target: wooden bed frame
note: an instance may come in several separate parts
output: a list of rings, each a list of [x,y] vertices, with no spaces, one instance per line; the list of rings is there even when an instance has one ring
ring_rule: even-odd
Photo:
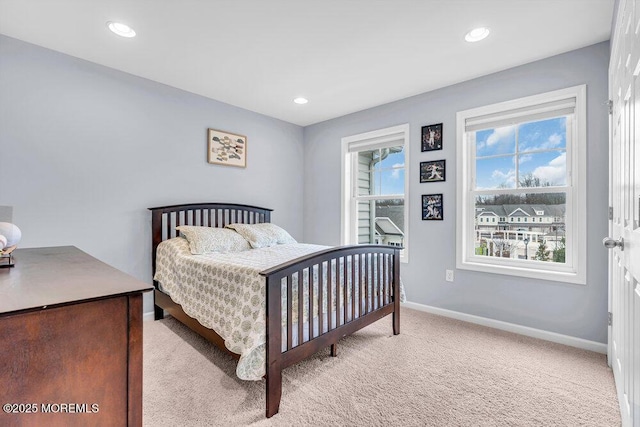
[[[282,370],[308,357],[323,348],[331,346],[331,355],[336,357],[338,340],[392,313],[394,336],[400,333],[400,247],[380,245],[354,245],[337,247],[310,254],[260,272],[266,282],[266,418],[278,413],[282,390]],[[271,209],[239,204],[221,203],[200,203],[152,208],[152,259],[154,276],[156,268],[156,250],[161,241],[177,236],[176,226],[183,225],[221,227],[233,223],[252,224],[270,222]],[[158,282],[154,281],[155,319],[163,319],[165,311],[184,324],[235,357],[240,356],[226,349],[223,339],[214,331],[203,326],[195,319],[189,316],[166,294],[160,290]],[[318,277],[318,283],[327,283],[327,296],[323,295],[323,286],[318,286],[314,296],[314,286],[307,286],[309,314],[317,308],[317,319],[309,315],[307,320],[292,322],[292,291],[295,276],[302,277],[306,269],[310,278],[314,271]],[[303,292],[298,292],[298,319],[303,319]],[[281,307],[283,284],[286,284],[286,307]],[[286,309],[286,326],[283,330],[282,308]],[[332,295],[335,291],[336,301],[332,303]],[[283,352],[283,338],[286,344]]]

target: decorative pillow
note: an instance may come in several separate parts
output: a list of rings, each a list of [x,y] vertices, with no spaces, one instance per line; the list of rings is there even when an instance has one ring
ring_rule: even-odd
[[[273,246],[279,244],[297,243],[289,233],[275,224],[268,223],[252,224],[242,224],[236,223],[225,226],[228,228],[234,229],[248,241],[253,248],[259,248]]]
[[[242,236],[238,233],[232,230],[224,228],[217,228],[198,226],[179,226],[175,228],[188,240],[191,254],[203,254],[215,252],[227,253],[232,252],[238,252],[251,249],[249,242]]]

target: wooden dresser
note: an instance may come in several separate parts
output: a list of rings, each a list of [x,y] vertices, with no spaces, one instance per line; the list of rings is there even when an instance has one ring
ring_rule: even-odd
[[[0,402],[3,406],[0,416],[0,425],[5,426],[142,426],[142,292],[153,290],[151,286],[105,264],[76,248],[68,247],[19,249],[14,252],[15,268],[0,269]]]

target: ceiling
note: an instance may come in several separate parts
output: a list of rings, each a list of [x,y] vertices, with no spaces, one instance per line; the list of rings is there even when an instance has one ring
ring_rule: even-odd
[[[171,86],[303,126],[319,122],[607,40],[610,34],[614,0],[224,0],[0,0],[0,33]],[[130,39],[116,36],[107,29],[106,21],[119,21],[130,25],[138,34]],[[465,33],[478,26],[489,26],[492,31],[488,39],[475,43],[464,42]],[[299,95],[310,99],[307,105],[294,104],[293,99]]]

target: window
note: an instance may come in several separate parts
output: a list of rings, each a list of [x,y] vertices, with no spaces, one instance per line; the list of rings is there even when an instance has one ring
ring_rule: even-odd
[[[586,222],[586,85],[566,89],[459,112],[457,116],[458,159],[457,268],[585,284],[586,280]],[[478,228],[476,218],[479,209],[492,211],[509,219],[503,226],[490,232]],[[543,221],[541,217],[534,226],[536,216],[544,215],[550,219]]]
[[[401,261],[408,262],[408,211],[405,195],[407,191],[409,126],[406,124],[389,128],[343,138],[342,145],[342,240],[342,244],[365,244],[372,243],[403,247],[401,254]]]

